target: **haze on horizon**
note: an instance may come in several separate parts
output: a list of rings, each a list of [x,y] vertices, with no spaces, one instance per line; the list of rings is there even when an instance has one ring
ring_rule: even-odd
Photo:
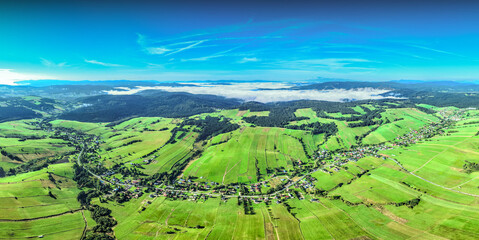
[[[202,80],[256,80],[305,81],[320,78],[334,78],[373,81],[406,79],[423,80],[464,80],[473,81],[479,78],[479,29],[476,25],[479,21],[478,4],[471,1],[423,1],[419,3],[404,1],[333,1],[304,1],[244,1],[233,3],[214,1],[137,2],[111,1],[100,3],[85,1],[75,3],[67,1],[1,1],[0,9],[0,84],[12,84],[16,81],[43,79],[82,80],[109,80],[113,79],[179,81]]]

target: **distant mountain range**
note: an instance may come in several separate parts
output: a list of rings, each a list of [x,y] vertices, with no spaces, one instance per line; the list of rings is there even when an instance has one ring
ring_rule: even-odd
[[[119,87],[128,88],[134,88],[138,86],[168,86],[175,87],[198,86],[193,82],[186,83],[176,82],[142,81],[119,80],[97,81],[37,80],[16,82],[20,85],[13,86],[7,85],[0,85],[0,95],[6,97],[22,96],[31,95],[53,98],[74,98],[99,95]],[[297,84],[289,88],[285,88],[281,90],[324,90],[343,89],[374,88],[385,89],[393,91],[404,90],[461,93],[479,92],[479,85],[469,82],[445,81],[427,81],[405,80],[376,82],[339,80],[322,82],[323,78],[318,82]],[[253,81],[238,81],[218,80],[216,81],[206,81],[208,84],[223,85],[229,85],[237,83],[243,83],[266,82],[261,80]],[[200,82],[205,83],[205,80]]]
[[[288,108],[318,107],[338,108],[342,104],[316,101],[303,101],[267,104],[255,103],[246,104],[237,99],[227,98],[214,95],[206,95],[177,92],[169,92],[158,90],[147,90],[131,95],[109,95],[104,92],[120,87],[131,88],[138,86],[172,86],[180,88],[187,86],[198,86],[193,84],[167,83],[152,81],[52,81],[46,80],[44,81],[25,81],[30,85],[6,86],[0,86],[0,121],[26,118],[52,116],[73,120],[95,122],[109,122],[137,116],[183,117],[203,113],[213,112],[218,109],[228,109],[242,107],[246,109],[266,110]],[[385,89],[390,90],[380,95],[386,97],[403,97],[398,101],[405,101],[411,104],[428,104],[436,106],[479,107],[479,84],[449,81],[400,81],[376,82],[336,81],[293,86],[282,90],[322,90],[372,88]],[[213,84],[235,84],[227,81],[218,81]],[[40,98],[33,98],[24,96],[37,96]]]
[[[399,81],[375,82],[366,82],[346,81],[328,82],[312,84],[301,86],[295,87],[292,89],[303,89],[301,90],[310,89],[321,90],[344,89],[371,88],[375,88],[395,90],[402,90],[407,89],[419,91],[431,91],[454,92],[479,92],[479,86],[478,84],[450,81],[415,81],[397,80]]]

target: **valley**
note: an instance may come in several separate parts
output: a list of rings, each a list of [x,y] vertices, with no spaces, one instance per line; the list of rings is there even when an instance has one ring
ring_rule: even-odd
[[[370,102],[344,108],[343,113],[328,112],[314,107],[282,109],[293,114],[284,120],[270,117],[276,109],[262,111],[234,109],[204,113],[183,118],[138,117],[116,122],[103,123],[40,119],[2,122],[2,166],[7,176],[3,178],[2,192],[9,201],[9,214],[1,217],[0,222],[19,230],[6,232],[4,237],[41,236],[50,239],[67,236],[99,237],[125,239],[215,239],[238,238],[279,239],[341,239],[360,238],[399,239],[419,237],[475,239],[479,234],[473,226],[477,223],[478,172],[468,167],[479,160],[477,153],[479,110],[448,107],[418,107],[391,100],[384,102]],[[50,223],[44,218],[72,222],[72,228],[47,230]],[[108,209],[106,216],[92,218],[93,212]],[[28,148],[36,141],[43,141],[46,147]],[[28,158],[32,154],[43,154],[38,149],[49,153],[36,158]],[[16,186],[31,190],[18,192]],[[19,156],[20,160],[8,156]]]

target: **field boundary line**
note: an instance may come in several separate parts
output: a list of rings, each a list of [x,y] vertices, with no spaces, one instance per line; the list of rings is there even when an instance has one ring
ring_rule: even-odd
[[[421,166],[413,171],[411,172],[413,173],[421,169],[422,168],[435,158],[441,154],[445,152],[451,148],[457,148],[455,147],[454,146],[464,142],[469,139],[464,139],[464,140],[457,143],[453,145],[448,146],[446,145],[442,145],[447,147],[442,151],[438,153],[431,158],[425,163]],[[433,145],[435,144],[427,144],[429,145]],[[437,144],[435,145],[440,145],[441,144]]]
[[[9,197],[11,196],[0,197],[0,199],[5,198],[30,198],[35,197],[50,196],[47,194],[45,195],[41,195],[25,196],[21,196],[17,197],[15,196]]]
[[[322,220],[312,211],[310,207],[306,206],[308,205],[303,203],[303,206],[315,217],[316,217],[321,225],[326,231],[330,236],[332,240],[333,239],[334,240],[335,238],[327,227],[325,227],[325,225],[323,221],[324,220]],[[331,209],[326,207],[322,204],[322,203],[320,204],[327,210]],[[318,202],[320,202],[319,200]]]
[[[18,237],[1,238],[0,239],[27,239],[38,238],[38,235],[34,236],[32,236]],[[61,231],[45,234],[47,235],[48,235],[48,236],[62,233],[71,231],[76,230],[81,228],[72,228],[74,229],[69,229]]]
[[[333,206],[334,205],[336,209],[337,209],[350,219],[352,219],[350,220],[356,224],[356,226],[357,226],[366,233],[370,235],[370,236],[367,237],[374,237],[375,235],[373,234],[363,226],[358,223],[351,215],[339,207],[335,205],[334,204],[333,202]]]
[[[227,171],[225,169],[225,172],[223,176],[222,183],[223,185],[226,175],[239,164],[242,160],[241,159]]]
[[[88,229],[88,223],[84,214],[84,210],[82,208],[81,212],[83,219],[85,223],[85,226],[83,230],[82,235],[80,239],[81,240],[83,240],[85,238],[87,229]]]
[[[0,222],[19,222],[32,221],[41,219],[45,219],[59,216],[67,214],[72,214],[76,212],[81,211],[81,209],[74,209],[76,210],[72,210],[56,214],[45,216],[38,217],[34,218],[18,219],[0,219]]]
[[[206,235],[204,239],[206,239],[204,240],[208,239],[209,235],[211,234],[215,227],[217,219],[218,219],[218,217],[219,207],[220,209],[219,205],[216,209],[216,213],[214,221],[212,226],[210,230],[207,235]]]
[[[4,182],[0,183],[0,185],[4,185],[17,184],[31,182],[41,181],[43,179],[39,179],[35,180],[29,180],[25,181],[21,180],[23,181],[11,182]]]
[[[421,169],[422,168],[438,156],[448,150],[450,149],[448,148],[447,148],[442,151],[438,153],[432,157],[422,165],[411,172],[412,173],[413,173]]]
[[[452,188],[446,187],[442,185],[435,183],[420,176],[419,176],[412,172],[410,172],[401,165],[397,160],[390,158],[388,158],[392,160],[399,166],[408,173],[420,179],[429,183],[447,190],[462,194],[471,196],[475,197],[479,197],[479,195],[468,193],[456,190]]]
[[[479,178],[479,175],[477,176],[458,185],[451,188],[455,188],[460,187],[478,178]]]
[[[267,209],[266,211],[268,215],[268,219],[269,218],[271,223],[273,227],[273,231],[274,231],[278,240],[280,240],[280,239],[277,229],[277,224],[275,227],[275,223],[274,223],[270,213]]]
[[[62,205],[65,203],[55,203],[53,204],[46,204],[34,205],[28,206],[14,207],[0,208],[1,209],[22,209],[36,207],[52,206],[55,205]]]

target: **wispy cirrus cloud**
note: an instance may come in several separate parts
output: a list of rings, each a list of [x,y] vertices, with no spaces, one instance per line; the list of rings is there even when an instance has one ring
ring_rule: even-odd
[[[431,51],[433,52],[445,54],[455,56],[461,57],[465,57],[465,56],[455,53],[438,49],[433,48],[419,45],[411,44],[408,45],[408,46],[420,49]]]
[[[206,61],[211,59],[216,58],[227,56],[232,56],[228,54],[228,53],[232,52],[247,45],[248,44],[244,44],[222,51],[209,55],[201,57],[192,58],[186,59],[182,59],[180,60],[184,62],[191,61]]]
[[[176,49],[173,51],[169,53],[165,54],[165,56],[168,56],[174,54],[190,49],[194,48],[196,46],[201,44],[207,40],[200,40],[198,41],[197,41],[191,44],[184,47],[183,47]]]
[[[138,33],[137,42],[143,51],[150,55],[167,56],[183,53],[178,59],[182,61],[204,61],[215,58],[228,56],[225,52],[231,52],[231,49],[237,50],[236,46],[244,46],[244,44],[252,43],[256,41],[275,39],[282,39],[284,31],[295,30],[301,26],[295,27],[281,25],[289,21],[281,21],[266,23],[253,23],[251,19],[245,24],[227,26],[214,30],[205,30],[204,32],[189,34],[157,40]],[[202,51],[193,51],[191,50],[206,49]],[[260,29],[264,27],[268,30]]]
[[[374,68],[361,65],[364,64],[375,62],[367,59],[351,58],[326,58],[322,59],[311,59],[289,60],[282,60],[270,63],[272,65],[280,67],[286,69],[316,69],[321,68],[319,69],[340,70],[374,70]]]
[[[325,52],[333,54],[362,55],[368,55],[377,57],[384,56],[392,56],[404,58],[408,59],[423,60],[430,61],[435,59],[415,52],[410,49],[411,47],[406,45],[395,42],[372,42],[370,43],[357,44],[339,43],[329,43],[324,46],[327,49],[338,49],[333,51],[329,50],[325,51]]]
[[[39,58],[41,59],[41,63],[45,66],[50,67],[63,67],[67,66],[67,63],[66,62],[56,63],[50,60],[43,58]]]
[[[98,65],[104,66],[107,67],[123,67],[124,65],[109,63],[102,62],[95,60],[89,60],[85,59],[84,61],[87,63]]]
[[[253,62],[257,62],[261,60],[256,57],[243,57],[242,59],[237,62],[240,63],[244,63]]]
[[[149,47],[145,48],[145,51],[150,54],[155,55],[162,55],[166,53],[171,51],[171,50],[164,47]]]
[[[197,41],[190,41],[173,43],[171,44],[158,47],[146,47],[145,49],[147,53],[155,55],[162,55],[167,56],[175,54],[186,50],[195,48],[197,46],[208,40],[199,40]]]
[[[248,41],[260,40],[267,39],[277,39],[284,38],[281,36],[257,36],[253,37],[234,37],[212,38],[206,38],[198,40],[190,41],[176,42],[164,45],[158,46],[147,46],[143,40],[141,41],[143,46],[143,50],[149,54],[154,55],[160,55],[167,56],[179,53],[184,51],[189,50],[200,48],[210,48],[221,47],[226,45],[243,44]],[[210,43],[207,45],[203,43]],[[240,42],[233,42],[238,41]]]
[[[226,71],[254,72],[261,73],[256,79],[261,79],[265,78],[264,72],[271,70],[273,75],[283,71],[290,73],[296,71],[301,73],[302,78],[308,76],[316,77],[322,76],[367,79],[378,78],[379,75],[392,73],[392,69],[411,70],[417,71],[413,66],[425,67],[435,64],[446,64],[458,59],[454,57],[465,57],[449,49],[457,49],[447,44],[437,43],[429,43],[428,39],[414,39],[396,40],[395,33],[365,26],[357,26],[334,22],[302,22],[298,20],[293,21],[280,21],[272,23],[259,23],[250,21],[246,24],[242,24],[235,26],[227,26],[214,30],[205,29],[200,32],[154,39],[138,33],[137,42],[143,52],[150,55],[146,61],[161,65],[166,70],[187,70],[192,71],[201,70],[212,71],[217,70]],[[397,78],[398,74],[394,73],[393,78]],[[275,75],[276,79],[284,76]]]

